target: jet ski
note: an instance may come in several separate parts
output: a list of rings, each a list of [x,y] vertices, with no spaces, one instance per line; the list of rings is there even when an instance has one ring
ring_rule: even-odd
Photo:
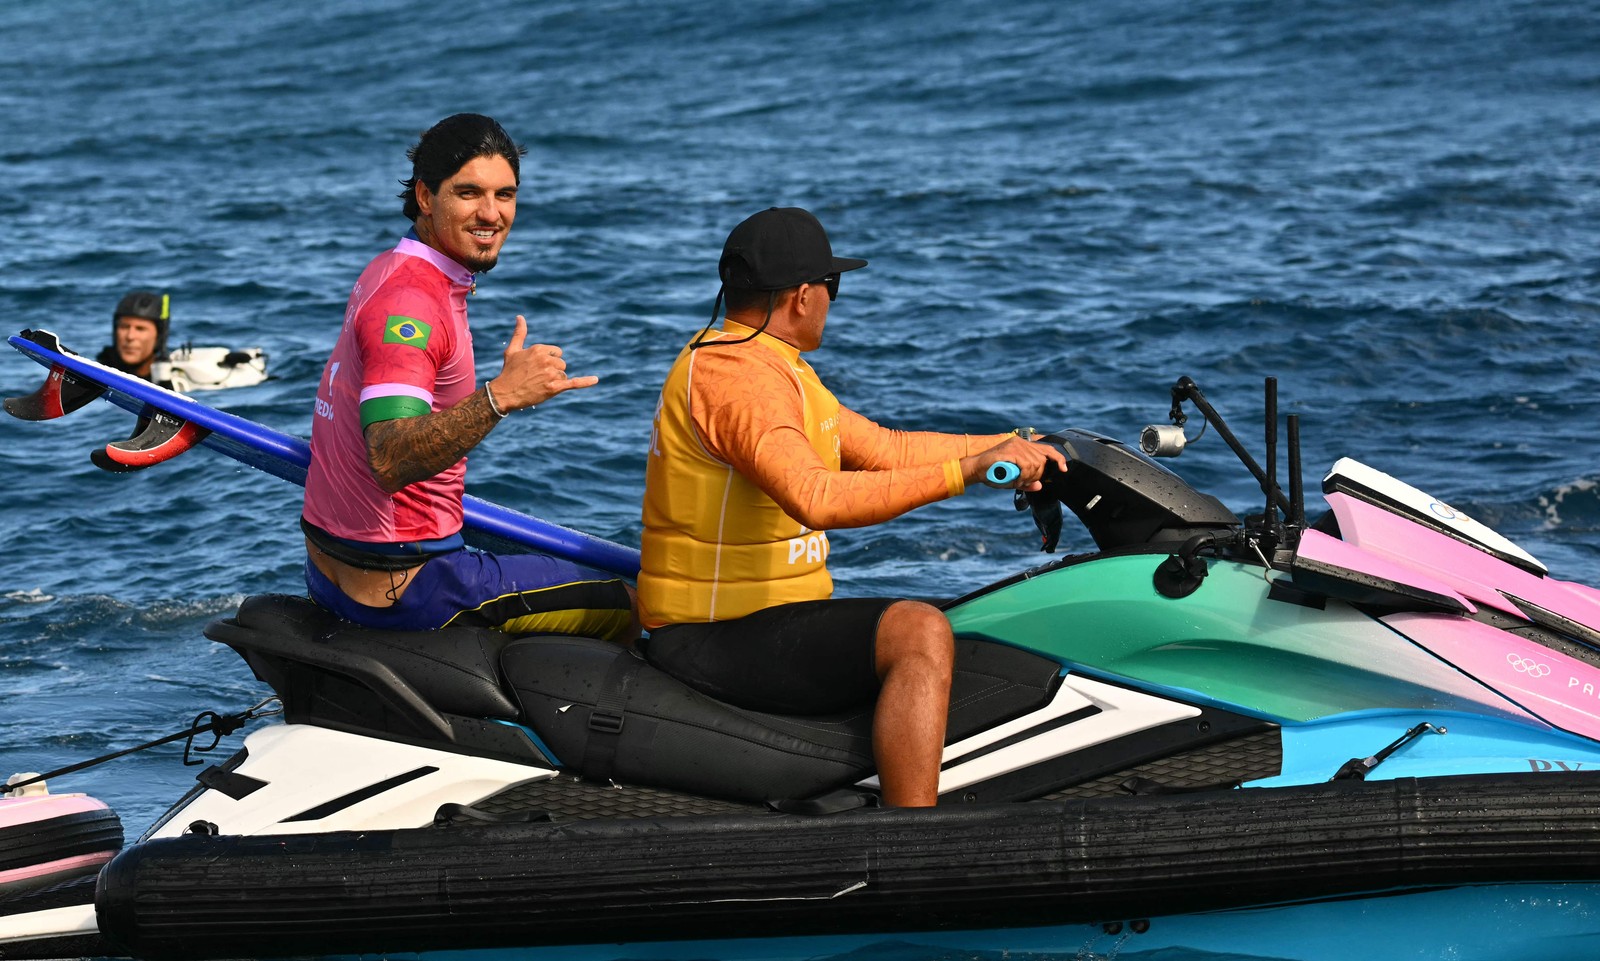
[[[1297,418],[1287,418],[1288,487],[1278,485],[1276,384],[1268,380],[1266,465],[1257,462],[1190,378],[1172,386],[1171,424],[1146,429],[1137,446],[1077,428],[1049,433],[1070,467],[1018,501],[1053,552],[1064,507],[1087,528],[1095,550],[1062,555],[943,604],[959,643],[937,808],[899,811],[878,806],[867,710],[804,718],[719,702],[636,651],[577,636],[511,636],[472,627],[403,634],[356,628],[296,595],[253,596],[205,633],[236,651],[281,702],[282,722],[260,727],[93,877],[0,900],[0,959],[93,955],[155,959],[322,956],[667,958],[832,957],[894,945],[922,956],[1347,958],[1353,953],[1447,959],[1590,958],[1600,945],[1600,591],[1554,577],[1533,555],[1439,500],[1352,459],[1336,462],[1321,484],[1327,510],[1308,520],[1301,487]],[[1187,404],[1198,410],[1260,484],[1263,510],[1242,518],[1155,460],[1189,445]]]

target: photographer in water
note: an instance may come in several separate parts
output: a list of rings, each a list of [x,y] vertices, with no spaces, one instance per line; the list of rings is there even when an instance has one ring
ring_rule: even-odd
[[[123,296],[113,311],[112,343],[103,348],[96,359],[99,363],[150,380],[153,361],[165,354],[170,322],[170,295],[134,289]]]

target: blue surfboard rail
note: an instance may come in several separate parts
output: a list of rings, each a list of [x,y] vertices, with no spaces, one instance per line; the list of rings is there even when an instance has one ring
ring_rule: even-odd
[[[59,347],[59,339],[48,331],[25,330],[7,339],[15,349],[47,368],[58,366],[107,388],[102,398],[137,416],[149,405],[211,431],[200,444],[256,469],[304,487],[310,460],[309,441],[206,405],[138,377],[110,368],[64,349],[56,350],[34,338],[45,338]],[[636,577],[639,567],[638,550],[535,517],[468,494],[464,499],[464,538],[476,547],[504,552],[539,551],[626,577]]]

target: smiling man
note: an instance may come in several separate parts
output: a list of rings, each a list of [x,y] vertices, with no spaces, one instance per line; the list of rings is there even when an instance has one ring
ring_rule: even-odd
[[[436,123],[407,153],[414,166],[401,197],[414,230],[369,264],[352,290],[340,335],[323,373],[315,405],[302,525],[307,541],[306,579],[311,599],[352,622],[395,629],[432,629],[455,623],[488,624],[508,631],[583,634],[628,641],[637,633],[630,588],[616,577],[543,555],[496,555],[465,548],[461,535],[466,457],[504,417],[570,390],[594,385],[597,377],[568,378],[560,347],[525,344],[527,321],[518,315],[499,375],[478,387],[466,303],[479,274],[494,268],[516,214],[521,148],[491,117],[460,113]]]

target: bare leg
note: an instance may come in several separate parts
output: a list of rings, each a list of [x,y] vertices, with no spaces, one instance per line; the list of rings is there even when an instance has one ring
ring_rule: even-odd
[[[936,607],[917,601],[900,601],[890,606],[879,621],[875,647],[875,663],[881,686],[874,716],[873,743],[885,803],[896,808],[936,805],[938,777],[946,727],[954,657],[953,633],[946,617]]]

